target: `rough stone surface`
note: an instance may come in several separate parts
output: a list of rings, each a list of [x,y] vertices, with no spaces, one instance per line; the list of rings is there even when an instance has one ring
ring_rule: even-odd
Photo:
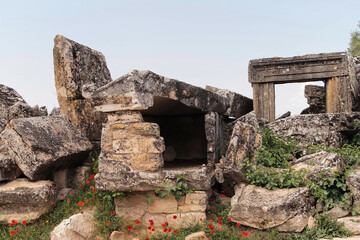
[[[16,164],[13,158],[10,158],[8,153],[7,151],[1,143],[0,144],[0,181],[13,180],[17,178],[22,172],[18,166]]]
[[[56,116],[54,117],[39,117],[16,119],[11,121],[6,129],[1,133],[0,138],[2,138],[11,158],[15,159],[16,163],[25,175],[32,180],[37,180],[42,179],[58,169],[81,163],[92,148],[91,143],[76,128],[65,116]]]
[[[139,238],[136,238],[136,235],[130,232],[125,232],[113,231],[110,236],[109,240],[134,240]]]
[[[60,108],[58,107],[54,107],[51,111],[49,115],[50,116],[55,116],[60,115]]]
[[[282,189],[274,190],[269,190],[252,185],[239,184],[235,188],[236,192],[231,201],[231,210],[228,216],[234,221],[249,226],[260,229],[265,229],[279,226],[292,219],[292,228],[287,227],[285,231],[301,231],[307,224],[307,220],[304,222],[305,217],[309,212],[314,201],[310,197],[310,193],[309,189],[305,188]]]
[[[326,92],[325,88],[321,86],[311,85],[306,85],[305,87],[304,94],[306,99],[307,97],[307,102],[309,105],[309,107],[305,109],[300,113],[302,114],[310,114],[325,113],[326,111]]]
[[[9,182],[4,183],[0,183],[0,221],[4,221],[11,222],[13,219],[19,222],[25,220],[31,220],[39,218],[43,214],[47,212],[52,208],[51,203],[55,200],[56,196],[56,190],[55,186],[51,181],[47,181],[43,180],[42,181],[32,182],[27,179],[23,178],[19,178]]]
[[[204,231],[200,231],[202,232],[198,232],[190,234],[185,237],[185,240],[196,240],[201,239],[199,238],[203,236],[205,237],[206,235]]]
[[[51,233],[51,240],[91,240],[95,238],[96,234],[96,224],[94,220],[93,212],[85,211],[83,213],[79,213],[74,215],[69,218],[64,220],[57,226],[54,229]]]
[[[224,115],[229,107],[228,100],[213,92],[176,80],[164,77],[149,71],[141,71],[135,70],[92,92],[83,91],[83,96],[91,101],[95,105],[97,110],[104,112],[111,112],[125,110],[136,110],[147,109],[153,106],[155,97],[160,97],[175,100],[187,106],[207,112],[216,112]]]
[[[270,128],[277,134],[284,137],[289,137],[294,139],[303,147],[316,144],[329,146],[330,147],[339,147],[348,140],[349,136],[357,131],[355,128],[356,124],[355,119],[360,119],[360,112],[353,112],[354,113],[311,114],[292,116],[284,119],[280,119],[270,123],[266,124],[265,128]]]
[[[229,101],[229,107],[226,112],[226,116],[227,115],[231,117],[237,118],[246,114],[253,110],[253,104],[252,100],[235,92],[230,91],[225,89],[221,89],[214,87],[210,86],[206,86],[205,89],[212,92],[216,93],[225,98]]]
[[[334,171],[342,171],[344,167],[345,163],[343,158],[336,153],[330,153],[323,151],[304,156],[291,162],[291,167],[296,171],[303,170],[308,170],[307,178],[313,181],[318,181],[324,176],[329,176]]]
[[[261,143],[261,135],[258,133],[253,125],[239,121],[237,121],[234,127],[233,131],[226,154],[226,158],[222,158],[221,162],[223,166],[224,175],[236,182],[240,182],[244,180],[244,173],[241,167],[244,163],[244,159],[248,158],[252,161],[254,158],[254,154],[256,150],[260,147]]]
[[[206,211],[208,204],[208,193],[203,191],[194,191],[196,192],[189,193],[178,201],[176,201],[173,195],[167,196],[163,199],[156,197],[153,192],[134,192],[129,196],[119,199],[115,199],[116,213],[119,216],[129,217],[134,220],[140,220],[147,223],[151,218],[154,222],[155,226],[161,226],[162,223],[167,222],[169,223],[169,227],[177,228],[190,225],[200,220],[200,218],[206,219],[205,211]]]
[[[353,203],[354,206],[360,206],[360,166],[358,166],[354,168],[346,178],[346,183],[353,195],[354,202]]]
[[[17,118],[40,116],[39,112],[35,110],[27,104],[23,98],[13,89],[4,85],[0,84],[0,132],[4,130],[5,127],[12,119]]]
[[[330,215],[332,219],[336,219],[344,217],[350,214],[350,212],[345,210],[340,206],[337,206],[333,208],[325,213],[325,214]]]
[[[350,217],[347,217],[338,219],[337,221],[340,223],[344,223],[344,227],[348,229],[351,233],[351,234],[355,235],[359,235],[360,233],[360,216],[354,216]]]
[[[82,95],[82,89],[87,85],[91,85],[93,89],[87,89],[91,91],[112,81],[109,71],[106,64],[105,57],[99,52],[77,43],[60,35],[56,35],[54,42],[54,47],[53,51],[54,59],[55,83],[57,91],[59,105],[61,110],[61,114],[68,116],[72,123],[76,125],[90,140],[100,140],[102,124],[107,117],[103,114],[95,111],[89,102]]]

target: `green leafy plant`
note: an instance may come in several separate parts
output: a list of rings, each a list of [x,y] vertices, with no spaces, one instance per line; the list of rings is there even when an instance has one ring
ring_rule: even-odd
[[[257,163],[266,167],[285,168],[290,166],[288,160],[293,156],[294,156],[301,151],[300,146],[299,148],[294,140],[288,140],[284,138],[281,138],[277,135],[270,129],[263,129],[260,133],[262,137],[262,145],[257,152],[255,156]]]
[[[294,234],[291,239],[302,240],[315,240],[321,238],[345,237],[351,236],[351,235],[350,231],[345,228],[343,223],[340,224],[338,221],[332,219],[329,215],[323,214],[316,216],[316,226],[315,226],[311,229],[306,228],[306,229],[301,235],[299,234]]]
[[[164,184],[165,190],[161,190],[159,189],[155,190],[155,196],[160,198],[162,199],[166,197],[167,196],[172,195],[175,197],[176,201],[179,201],[181,197],[187,196],[185,195],[193,191],[192,189],[188,189],[188,184],[185,182],[186,178],[186,177],[181,175],[177,177],[175,185],[171,185],[166,181],[164,181]]]
[[[336,171],[332,172],[328,171],[319,173],[319,181],[314,182],[309,180],[307,182],[307,186],[318,203],[323,203],[324,205],[322,209],[326,211],[336,206],[342,206],[345,210],[350,210],[352,202],[352,197],[351,193],[346,184],[346,180],[344,172],[340,171]]]
[[[281,169],[269,168],[259,165],[255,165],[250,163],[249,159],[246,159],[242,167],[245,171],[245,176],[247,181],[248,181],[252,184],[272,190],[276,188],[291,188],[303,186],[305,183],[305,177],[308,172],[304,170],[298,171],[294,171],[290,169]]]

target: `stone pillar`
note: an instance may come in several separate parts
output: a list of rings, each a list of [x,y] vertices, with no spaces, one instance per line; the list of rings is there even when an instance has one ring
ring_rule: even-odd
[[[263,118],[268,120],[269,121],[274,121],[275,119],[275,88],[274,83],[267,83],[255,84],[256,83],[252,84],[253,90],[253,99],[254,109],[256,113],[257,118]]]
[[[326,112],[328,113],[347,112],[351,112],[351,94],[349,86],[349,80],[348,76],[344,76],[340,77],[335,77],[328,80],[327,80],[325,85],[326,87]]]

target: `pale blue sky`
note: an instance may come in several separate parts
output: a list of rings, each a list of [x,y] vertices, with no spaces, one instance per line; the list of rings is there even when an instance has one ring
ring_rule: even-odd
[[[38,1],[1,1],[0,16],[0,83],[15,88],[30,105],[45,105],[50,109],[58,104],[54,82],[52,48],[55,35],[60,34],[102,52],[105,55],[113,80],[134,69],[147,69],[162,75],[203,87],[210,85],[235,91],[252,98],[252,90],[247,78],[248,63],[250,59],[279,56],[284,57],[314,53],[343,51],[347,49],[351,31],[355,29],[360,17],[360,0],[304,0],[298,1],[282,0],[216,1],[156,0],[100,1],[91,0],[83,1],[69,0],[55,1],[50,0]],[[303,84],[292,85],[287,84],[276,87],[277,115],[290,109],[296,112],[306,107],[306,101],[303,95]]]

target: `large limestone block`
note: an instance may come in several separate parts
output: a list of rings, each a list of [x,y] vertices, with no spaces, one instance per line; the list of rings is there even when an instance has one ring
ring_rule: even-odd
[[[289,223],[293,224],[292,230],[286,227],[286,231],[301,231],[306,225],[308,221],[302,221],[300,216],[308,213],[314,201],[310,197],[310,192],[308,188],[298,188],[286,189],[270,190],[252,185],[239,184],[235,188],[235,194],[231,200],[231,209],[229,216],[234,222],[260,229],[265,229],[279,226],[292,219],[294,219]],[[302,226],[293,225],[296,221]]]
[[[239,121],[237,121],[234,127],[225,158],[221,160],[222,165],[224,174],[227,178],[231,179],[236,182],[240,182],[245,180],[244,171],[241,169],[245,159],[249,158],[252,161],[256,151],[261,145],[261,135],[257,131],[253,125]]]
[[[349,175],[346,178],[346,183],[350,190],[354,196],[354,201],[353,205],[357,207],[360,207],[360,166],[358,166],[351,170]]]
[[[225,98],[229,101],[229,107],[227,110],[226,115],[227,115],[231,117],[237,118],[250,112],[253,110],[253,103],[252,99],[250,99],[235,92],[229,91],[231,90],[221,89],[210,86],[206,86],[206,90],[216,93]]]
[[[348,135],[342,134],[344,133],[349,134],[358,131],[355,127],[357,124],[354,119],[360,119],[360,112],[352,112],[352,113],[310,114],[292,116],[266,124],[265,127],[272,129],[277,134],[284,137],[288,137],[296,140],[300,146],[304,147],[305,146],[318,144],[321,145],[325,145],[331,147],[339,147],[348,140]]]
[[[80,163],[87,155],[92,148],[92,145],[85,136],[81,134],[73,124],[72,125],[66,116],[56,116],[52,117],[39,117],[16,119],[11,121],[6,129],[1,133],[0,137],[4,140],[4,144],[8,151],[11,157],[15,159],[16,163],[26,176],[32,180],[37,180],[42,179],[57,169],[68,167]]]
[[[64,220],[57,226],[54,229],[51,233],[51,240],[91,240],[95,238],[96,234],[96,224],[94,220],[93,212],[84,211],[83,213],[79,213],[74,215],[69,218]]]
[[[28,105],[24,99],[13,89],[4,85],[0,84],[0,132],[4,130],[5,126],[9,123],[9,121],[15,118],[20,118],[38,116],[41,114],[39,111],[37,111]]]
[[[327,176],[331,175],[333,171],[342,171],[344,167],[344,159],[336,153],[329,153],[325,151],[321,151],[316,153],[307,155],[295,160],[291,162],[291,167],[296,171],[305,170],[309,171],[307,178],[313,181],[319,181],[323,176]]]
[[[350,216],[352,217],[347,217],[341,218],[337,220],[340,223],[344,223],[344,227],[348,229],[351,233],[351,234],[355,235],[359,235],[360,233],[360,216]]]
[[[105,57],[99,52],[61,36],[57,35],[54,40],[54,47],[53,51],[54,59],[55,84],[57,90],[58,100],[62,114],[67,115],[72,122],[91,140],[100,140],[102,124],[107,116],[95,111],[86,99],[82,95],[82,89],[87,85],[91,85],[95,89],[112,81],[109,71],[106,64]]]
[[[227,99],[213,92],[173,79],[167,78],[147,70],[144,71],[134,70],[133,71],[93,91],[83,91],[83,96],[91,101],[95,105],[97,110],[104,112],[110,112],[128,110],[138,110],[147,109],[153,106],[156,98],[159,99],[165,98],[175,100],[187,106],[207,112],[213,111],[221,114],[225,114],[230,105]]]
[[[52,208],[51,203],[55,200],[56,196],[56,190],[55,186],[51,181],[47,181],[43,180],[42,181],[32,182],[27,179],[23,178],[18,178],[16,180],[0,184],[0,221],[6,221],[10,222],[13,220],[19,221],[37,219],[43,214],[47,212]]]

